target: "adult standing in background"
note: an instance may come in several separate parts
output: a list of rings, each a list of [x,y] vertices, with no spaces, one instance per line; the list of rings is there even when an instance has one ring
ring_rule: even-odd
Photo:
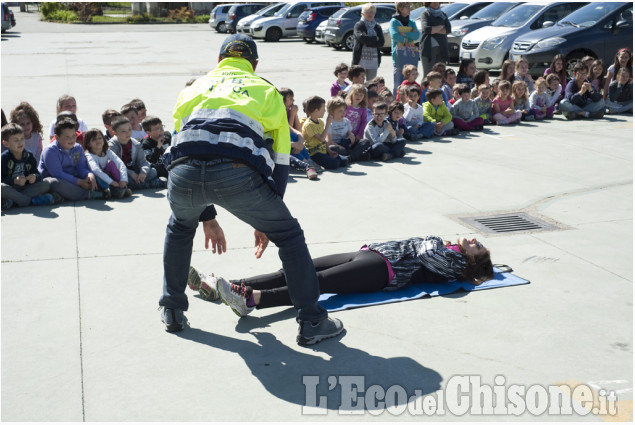
[[[380,49],[384,44],[384,39],[383,32],[379,24],[375,20],[376,8],[372,3],[368,3],[362,6],[361,17],[360,21],[355,24],[354,28],[355,44],[353,48],[353,56],[352,65],[361,65],[365,70],[365,74],[366,80],[370,80],[376,77],[381,61],[381,54]]]
[[[449,58],[447,36],[451,31],[451,25],[449,20],[440,7],[440,2],[424,2],[425,11],[421,15],[421,24],[420,55],[423,69],[422,71],[423,77],[432,71],[433,64],[441,62],[447,63]]]
[[[411,3],[407,2],[397,2],[396,7],[397,13],[393,15],[389,25],[391,40],[391,50],[392,54],[394,83],[393,93],[397,93],[397,89],[404,79],[403,68],[406,65],[411,65],[418,66],[419,56],[419,50],[414,42],[420,38],[420,33],[416,26],[415,22],[410,19]]]
[[[185,295],[194,239],[198,223],[202,222],[206,249],[212,241],[212,252],[222,254],[227,249],[224,233],[216,219],[215,203],[255,229],[256,258],[260,258],[270,239],[279,249],[279,254],[289,286],[289,292],[300,326],[296,342],[301,345],[310,345],[343,332],[342,322],[329,317],[325,309],[318,304],[319,290],[318,279],[299,223],[291,214],[282,199],[288,178],[290,143],[288,122],[282,97],[274,86],[254,73],[259,60],[256,43],[246,35],[236,34],[226,38],[221,47],[216,68],[180,92],[173,114],[176,134],[164,157],[169,173],[167,197],[172,213],[167,226],[164,247],[164,285],[159,304],[162,308],[161,317],[169,332],[181,332],[187,322],[183,313],[188,310],[188,299]],[[223,279],[218,289],[224,301],[229,303],[234,289]]]

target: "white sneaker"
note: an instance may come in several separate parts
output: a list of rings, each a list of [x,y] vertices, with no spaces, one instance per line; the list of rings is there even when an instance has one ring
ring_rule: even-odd
[[[206,274],[198,272],[194,267],[190,267],[188,278],[188,285],[193,291],[198,291],[204,300],[209,301],[213,301],[219,299],[219,296],[217,288],[217,282],[212,274]]]
[[[235,314],[241,317],[245,316],[252,312],[255,307],[248,307],[246,303],[247,301],[246,295],[247,296],[244,284],[240,285],[230,283],[221,277],[214,277],[217,284],[218,291],[220,295],[221,300],[230,307]]]

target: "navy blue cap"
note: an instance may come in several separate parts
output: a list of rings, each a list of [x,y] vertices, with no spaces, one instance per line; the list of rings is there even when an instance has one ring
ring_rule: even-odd
[[[246,59],[257,60],[258,58],[257,48],[256,44],[252,38],[243,34],[233,34],[225,39],[220,50],[220,55],[225,55],[233,57],[238,57]]]

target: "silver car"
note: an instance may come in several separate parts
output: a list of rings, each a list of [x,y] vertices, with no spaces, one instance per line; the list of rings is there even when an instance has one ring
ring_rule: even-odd
[[[255,13],[251,15],[247,16],[243,18],[237,23],[236,30],[237,33],[245,33],[249,34],[249,28],[252,23],[256,20],[265,17],[270,17],[275,15],[286,3],[278,3],[262,9]]]
[[[460,59],[475,59],[477,69],[500,69],[504,61],[508,58],[510,50],[516,38],[533,30],[554,25],[557,21],[587,3],[557,2],[553,3],[541,2],[532,2],[515,7],[488,26],[476,30],[466,35],[462,41],[460,51]]]
[[[227,28],[225,22],[227,13],[234,4],[222,4],[216,6],[210,13],[210,17],[208,22],[211,28],[215,29],[218,32],[223,33],[227,32]]]

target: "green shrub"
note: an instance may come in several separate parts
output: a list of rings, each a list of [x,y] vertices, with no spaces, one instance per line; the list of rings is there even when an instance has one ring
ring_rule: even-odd
[[[56,10],[50,14],[50,19],[54,21],[63,22],[70,22],[79,21],[77,13],[73,11],[69,10]]]
[[[192,22],[192,23],[196,22],[195,17],[195,12],[192,10],[184,6],[179,9],[173,10],[169,10],[168,15],[168,20],[173,20],[177,22]]]
[[[196,22],[199,23],[208,23],[210,16],[211,15],[196,15],[195,18]]]
[[[57,11],[66,9],[65,8],[65,7],[62,3],[56,2],[42,2],[41,4],[41,8],[40,8],[43,18],[48,19],[52,19],[51,14]]]
[[[145,23],[155,21],[156,19],[152,16],[146,13],[135,15],[126,18],[127,22],[132,24]]]

